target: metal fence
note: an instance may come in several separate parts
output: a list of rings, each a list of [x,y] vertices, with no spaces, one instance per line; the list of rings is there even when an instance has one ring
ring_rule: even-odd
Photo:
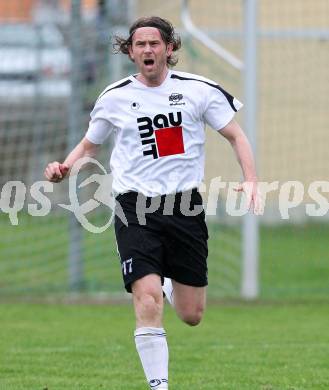
[[[244,223],[239,218],[227,216],[225,209],[226,192],[221,192],[217,216],[213,221],[218,229],[219,240],[209,261],[211,283],[209,294],[214,297],[240,296],[242,288],[245,295],[256,296],[260,280],[260,294],[271,296],[298,296],[301,291],[292,271],[290,281],[282,285],[284,265],[278,266],[278,281],[266,276],[286,257],[284,245],[272,259],[263,247],[268,238],[277,238],[267,225],[298,224],[300,229],[308,222],[325,222],[328,218],[328,182],[329,172],[326,148],[328,144],[328,123],[329,75],[327,68],[329,58],[329,6],[327,0],[283,2],[226,0],[201,2],[195,1],[101,1],[87,2],[74,0],[62,9],[63,2],[28,2],[35,7],[23,11],[20,2],[0,0],[0,152],[0,182],[2,211],[0,217],[0,292],[1,296],[59,294],[75,291],[92,293],[109,292],[113,295],[122,293],[121,279],[112,230],[98,235],[83,231],[74,216],[57,205],[70,203],[67,183],[56,186],[53,192],[46,194],[52,203],[48,216],[30,217],[28,206],[40,207],[33,194],[32,184],[43,179],[42,172],[48,161],[61,159],[84,134],[94,102],[106,85],[135,71],[132,64],[126,57],[111,53],[110,36],[116,33],[126,34],[129,23],[138,16],[156,14],[171,20],[182,35],[183,44],[177,69],[200,74],[213,79],[244,102],[246,107],[237,117],[249,135],[256,150],[260,180],[277,183],[277,188],[267,195],[265,215],[259,221],[263,229],[258,239],[256,221],[248,216]],[[205,184],[208,188],[212,178],[220,176],[223,181],[240,181],[240,169],[229,146],[207,128]],[[250,73],[235,68],[224,58],[220,58],[205,45],[206,37],[239,60]],[[313,252],[319,262],[314,264],[305,257],[306,271],[318,269],[328,272],[324,255],[315,248]],[[90,218],[99,227],[108,220],[108,207],[101,205]],[[318,285],[313,281],[300,288],[307,294],[312,291],[327,292],[325,282],[321,279]],[[94,195],[95,187],[80,190],[81,202]],[[99,160],[106,166],[111,140],[103,148]],[[282,236],[290,232],[292,239],[297,238],[296,230],[287,230],[283,225]],[[253,264],[246,267],[243,279],[242,256]],[[257,253],[260,249],[260,278],[257,277]],[[327,223],[317,230],[319,236],[328,230]],[[310,237],[314,227],[310,224],[309,234],[301,237]],[[307,244],[301,239],[298,244],[302,248]],[[309,216],[312,206],[317,216]],[[192,31],[186,23],[193,21]],[[192,34],[193,29],[203,36]],[[241,236],[240,225],[245,227]]]

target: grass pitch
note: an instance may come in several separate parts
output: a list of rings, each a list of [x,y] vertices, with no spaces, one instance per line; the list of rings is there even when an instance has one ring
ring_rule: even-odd
[[[68,276],[68,251],[69,247],[68,220],[62,216],[53,216],[40,219],[21,215],[19,226],[10,226],[7,216],[0,216],[0,302],[7,298],[32,296],[38,298],[69,293]],[[329,224],[313,224],[262,226],[260,230],[260,299],[320,300],[329,298],[329,272],[328,249]],[[209,288],[208,295],[212,298],[240,297],[241,273],[241,238],[239,226],[227,227],[209,223]],[[84,231],[82,244],[84,280],[83,293],[92,293],[107,292],[111,296],[123,294],[122,277],[116,247],[113,227],[101,234],[93,234]]]
[[[309,304],[244,304],[209,306],[203,321],[197,328],[190,328],[180,322],[170,306],[166,307],[165,322],[170,348],[170,390],[210,389],[247,390],[312,390],[329,388],[329,326],[328,307],[324,302]],[[4,304],[0,306],[1,325],[0,346],[0,390],[83,390],[101,389],[116,390],[142,390],[147,388],[133,341],[134,319],[132,308],[128,305],[116,306]]]
[[[179,321],[170,306],[166,308],[165,323],[170,349],[170,390],[306,390],[329,389],[329,355],[328,224],[296,226],[261,227],[260,265],[261,297],[263,303],[246,304],[225,302],[219,305],[209,305],[201,326],[190,328]],[[64,292],[67,281],[66,232],[60,223],[28,224],[16,227],[15,234],[4,224],[0,231],[4,239],[0,245],[0,298],[3,303],[0,307],[0,390],[146,390],[147,386],[133,341],[134,317],[131,306],[34,304],[8,303],[32,291],[37,299],[51,293]],[[121,280],[114,252],[110,263],[108,258],[113,240],[111,234],[85,237],[86,270],[89,280],[89,292],[99,291],[110,282],[109,291],[122,291]],[[216,292],[223,282],[223,269],[220,259],[227,246],[224,228],[212,226],[210,230],[210,296],[221,298]]]

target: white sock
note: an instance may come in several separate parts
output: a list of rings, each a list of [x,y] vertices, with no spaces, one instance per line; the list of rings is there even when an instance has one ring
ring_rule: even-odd
[[[162,288],[163,292],[164,292],[167,299],[169,303],[173,306],[174,304],[173,289],[172,282],[170,278],[164,278],[164,282]]]
[[[136,329],[134,334],[136,347],[143,367],[146,378],[152,390],[168,389],[168,358],[169,360],[168,348],[166,338],[166,334],[163,328],[147,327],[142,327],[137,329]]]

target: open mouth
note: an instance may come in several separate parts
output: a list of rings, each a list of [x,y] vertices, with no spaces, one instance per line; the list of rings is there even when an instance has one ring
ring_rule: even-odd
[[[154,60],[152,59],[145,59],[144,62],[145,65],[148,66],[152,66],[154,64]]]

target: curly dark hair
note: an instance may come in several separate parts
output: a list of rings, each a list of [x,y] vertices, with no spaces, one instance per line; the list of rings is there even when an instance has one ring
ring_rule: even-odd
[[[125,38],[118,36],[114,36],[114,41],[113,46],[115,53],[121,53],[129,55],[129,49],[132,45],[132,41],[134,33],[138,28],[145,27],[154,27],[158,29],[164,42],[168,45],[169,44],[173,44],[173,51],[177,51],[181,46],[181,41],[180,37],[176,34],[173,26],[168,20],[155,16],[149,17],[142,17],[136,20],[130,28],[129,31],[129,37]],[[167,58],[167,64],[170,66],[175,66],[179,60],[173,54]]]

